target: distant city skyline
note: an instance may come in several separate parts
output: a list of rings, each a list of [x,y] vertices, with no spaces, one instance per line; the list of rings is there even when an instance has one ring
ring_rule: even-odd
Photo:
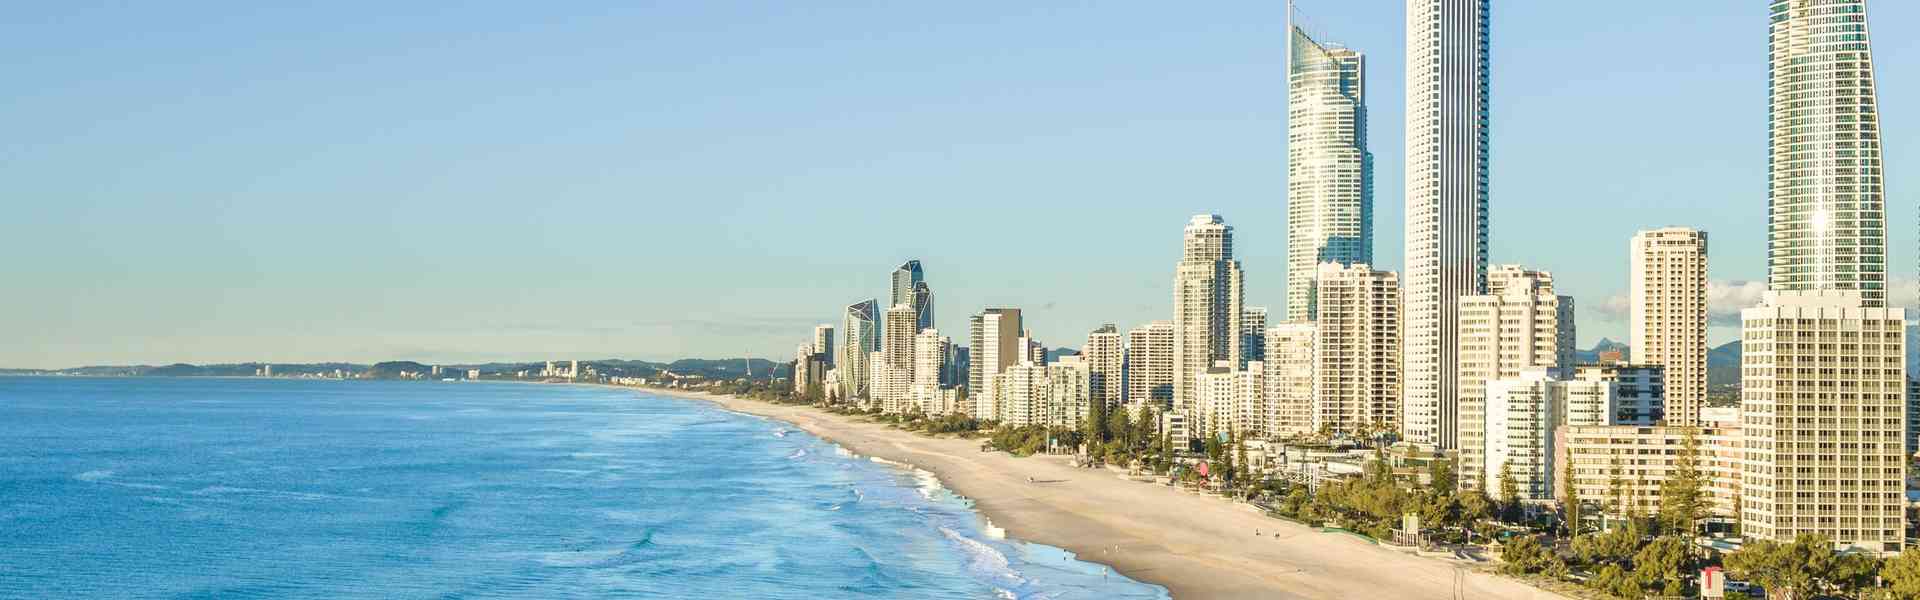
[[[1286,298],[1286,17],[1283,4],[1244,2],[1180,12],[1157,6],[775,7],[732,5],[571,7],[577,15],[498,5],[449,16],[417,7],[34,6],[1,28],[0,47],[49,59],[0,67],[17,89],[0,121],[10,131],[0,193],[21,200],[0,225],[2,367],[41,368],[118,364],[415,360],[442,363],[578,358],[790,357],[795,332],[841,321],[849,302],[888,295],[888,269],[917,258],[935,275],[941,332],[967,332],[965,319],[989,306],[1020,307],[1037,338],[1072,347],[1103,322],[1127,331],[1172,315],[1169,265],[1179,259],[1178,225],[1193,214],[1220,214],[1234,228],[1247,305],[1283,312]],[[1628,337],[1626,244],[1638,230],[1697,227],[1712,236],[1709,344],[1734,340],[1736,313],[1757,303],[1767,275],[1766,12],[1755,4],[1628,2],[1603,6],[1506,2],[1493,9],[1492,261],[1553,271],[1558,292],[1579,299],[1579,346]],[[1309,28],[1367,53],[1370,134],[1376,159],[1374,268],[1404,272],[1404,3],[1300,1]],[[1883,2],[1872,5],[1882,142],[1897,156],[1920,136],[1908,123],[1920,84],[1894,74],[1920,67],[1920,4]],[[1916,194],[1895,172],[1885,191],[1888,305],[1915,303]]]

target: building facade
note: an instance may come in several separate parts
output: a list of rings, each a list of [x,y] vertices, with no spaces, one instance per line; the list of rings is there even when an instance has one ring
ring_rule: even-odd
[[[1485,293],[1488,261],[1489,33],[1490,0],[1408,0],[1406,4],[1406,229],[1404,310],[1405,319],[1403,427],[1405,440],[1450,449],[1458,445],[1458,298]]]
[[[1641,426],[1650,426],[1660,424],[1665,412],[1664,385],[1664,368],[1660,366],[1619,364],[1576,365],[1574,375],[1577,379],[1610,383],[1614,389],[1614,403],[1615,411],[1610,424]]]
[[[1126,357],[1123,337],[1115,325],[1106,324],[1090,333],[1082,352],[1088,366],[1092,396],[1100,401],[1109,410],[1121,407],[1125,395],[1124,370]]]
[[[1629,303],[1630,343],[1634,363],[1663,367],[1666,411],[1665,418],[1670,426],[1697,426],[1700,410],[1704,407],[1707,389],[1707,322],[1708,245],[1706,232],[1684,228],[1666,228],[1639,232],[1631,242]]]
[[[970,402],[969,413],[979,419],[993,419],[1000,412],[994,403],[997,396],[994,392],[995,376],[1012,366],[1019,364],[1024,349],[1020,344],[1020,335],[1024,328],[1020,308],[989,308],[970,318],[969,384],[968,391]]]
[[[1881,141],[1866,0],[1769,0],[1769,89],[1768,281],[1770,290],[1858,290],[1865,307],[1884,306],[1886,295],[1886,228]]]
[[[841,328],[842,342],[840,346],[841,358],[838,362],[842,400],[851,401],[867,397],[870,371],[869,362],[872,354],[879,349],[879,332],[876,327],[880,318],[878,301],[870,299],[847,306]]]
[[[1289,5],[1287,230],[1288,260],[1286,321],[1314,321],[1318,266],[1329,261],[1345,265],[1372,262],[1373,160],[1367,141],[1366,60],[1361,52],[1317,40],[1295,22]]]
[[[1269,327],[1266,340],[1267,360],[1262,362],[1267,388],[1265,401],[1269,411],[1267,437],[1282,438],[1311,434],[1316,431],[1317,387],[1316,373],[1319,363],[1317,356],[1317,324],[1310,322],[1288,322]]]
[[[1196,406],[1192,385],[1195,377],[1211,368],[1216,361],[1237,361],[1243,356],[1240,348],[1243,288],[1240,266],[1233,258],[1232,228],[1218,215],[1199,215],[1192,218],[1184,232],[1183,255],[1177,267],[1174,283],[1173,410],[1193,412]]]
[[[1126,402],[1135,409],[1149,404],[1162,414],[1172,405],[1174,372],[1173,355],[1174,328],[1170,321],[1156,321],[1129,331],[1127,335],[1126,358]]]
[[[1365,263],[1346,265],[1328,263],[1320,265],[1318,273],[1318,327],[1312,431],[1347,437],[1368,437],[1401,432],[1401,292],[1395,272],[1375,270]]]
[[[1906,384],[1905,309],[1870,306],[1859,291],[1824,290],[1805,292],[1770,292],[1764,305],[1743,310],[1742,418],[1747,460],[1741,506],[1742,532],[1753,538],[1789,541],[1801,533],[1824,534],[1839,547],[1898,553],[1904,545]]]
[[[1484,460],[1487,381],[1518,378],[1523,368],[1546,367],[1565,370],[1572,365],[1574,339],[1573,298],[1555,295],[1550,274],[1504,264],[1490,271],[1489,295],[1468,296],[1459,300],[1457,393],[1457,447],[1461,461],[1460,486],[1476,490],[1486,481],[1480,477],[1491,466]]]

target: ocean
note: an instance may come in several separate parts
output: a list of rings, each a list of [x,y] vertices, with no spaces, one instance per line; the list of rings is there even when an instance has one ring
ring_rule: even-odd
[[[1056,548],[1008,539],[925,472],[869,460],[779,422],[727,411],[710,404],[602,387],[474,383],[221,379],[0,377],[0,597],[11,598],[1142,598],[1168,598],[1165,589],[1127,579]]]

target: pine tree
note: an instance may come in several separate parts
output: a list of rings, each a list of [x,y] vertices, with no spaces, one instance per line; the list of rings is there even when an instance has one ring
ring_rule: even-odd
[[[1582,511],[1582,502],[1572,476],[1571,460],[1567,460],[1562,464],[1561,483],[1566,491],[1563,500],[1564,519],[1570,537],[1577,537],[1581,533]]]
[[[1702,490],[1703,486],[1696,459],[1698,444],[1694,434],[1691,430],[1685,436],[1681,453],[1676,457],[1673,473],[1662,486],[1660,501],[1660,518],[1667,531],[1690,536],[1695,532],[1694,527],[1705,511],[1705,500]]]
[[[1519,498],[1518,484],[1511,472],[1511,460],[1503,463],[1498,474],[1500,499],[1503,511],[1511,514],[1518,504]]]
[[[1452,458],[1437,450],[1428,464],[1430,484],[1435,494],[1441,496],[1452,496],[1456,490],[1457,482]]]

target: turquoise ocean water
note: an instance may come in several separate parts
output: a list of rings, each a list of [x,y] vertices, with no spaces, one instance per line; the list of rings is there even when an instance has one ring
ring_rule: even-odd
[[[924,474],[860,458],[782,423],[725,411],[709,404],[607,388],[502,384],[215,379],[0,378],[0,598],[1166,598],[1166,590],[1127,579],[1058,549],[1000,538],[968,505]]]

